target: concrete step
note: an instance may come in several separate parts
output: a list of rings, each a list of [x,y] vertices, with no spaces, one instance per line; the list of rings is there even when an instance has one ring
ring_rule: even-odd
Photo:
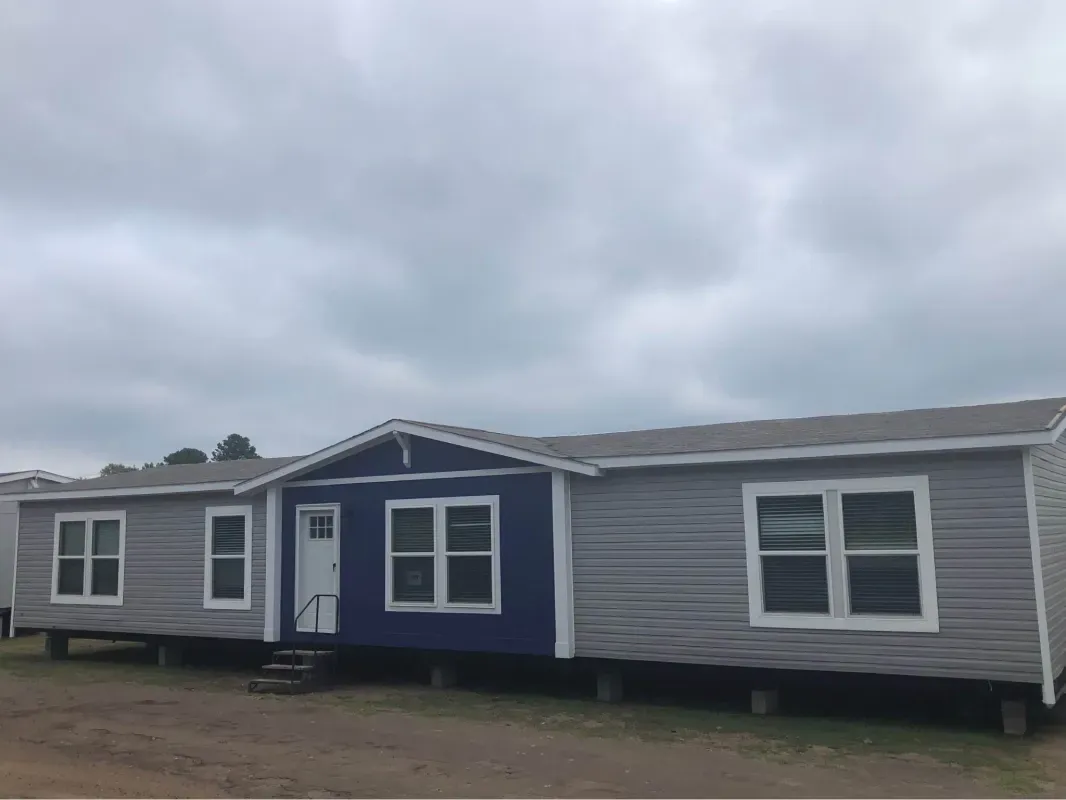
[[[312,688],[307,684],[300,681],[293,682],[287,679],[267,678],[258,678],[249,682],[248,687],[248,692],[252,693],[257,692],[267,692],[288,693],[292,694],[309,692]]]
[[[262,670],[278,672],[292,672],[300,674],[307,674],[316,670],[315,665],[303,664],[275,663],[263,665]]]
[[[295,651],[291,649],[285,649],[283,650],[277,650],[273,652],[274,658],[284,658],[291,659],[294,657],[302,659],[324,659],[333,657],[335,651],[321,649],[316,651],[314,650],[296,649]]]

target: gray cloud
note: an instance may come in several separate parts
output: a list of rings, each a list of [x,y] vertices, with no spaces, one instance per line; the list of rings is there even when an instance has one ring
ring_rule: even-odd
[[[497,2],[104,2],[82,6],[0,1],[0,375],[0,468],[40,467],[86,474],[108,460],[146,461],[185,444],[209,448],[231,429],[248,434],[266,454],[302,453],[395,415],[546,433],[990,400],[1066,391],[1053,346],[1066,331],[1061,141],[1066,141],[1066,94],[1056,78],[1066,66],[1058,44],[1066,19],[1056,4],[930,3],[713,4],[648,0],[525,3],[520,11]]]

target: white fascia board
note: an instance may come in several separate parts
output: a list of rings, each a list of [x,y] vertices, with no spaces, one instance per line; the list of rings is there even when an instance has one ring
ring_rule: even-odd
[[[1066,412],[1060,412],[1061,417],[1054,426],[1050,429],[1051,439],[1050,443],[1054,443],[1060,439],[1066,430]]]
[[[948,437],[906,440],[783,447],[770,447],[723,451],[634,456],[588,457],[583,460],[603,468],[613,469],[619,468],[698,465],[706,464],[851,456],[904,454],[909,453],[979,449],[1005,447],[1024,447],[1050,444],[1054,439],[1052,430],[1018,434],[1000,434],[964,437]]]
[[[397,434],[412,435],[466,448],[495,454],[551,468],[588,475],[600,475],[599,467],[587,462],[542,454],[520,448],[453,433],[400,420],[392,420],[271,471],[238,484],[234,492],[239,495],[258,490],[272,484],[328,464],[372,446]]]
[[[29,470],[0,476],[0,483],[8,483],[23,480],[37,478],[57,483],[69,483],[75,479],[42,470]]]
[[[185,484],[140,487],[120,487],[100,489],[42,491],[24,494],[2,495],[4,501],[12,500],[23,502],[68,500],[100,498],[144,496],[226,491],[232,491],[238,482],[233,481]]]

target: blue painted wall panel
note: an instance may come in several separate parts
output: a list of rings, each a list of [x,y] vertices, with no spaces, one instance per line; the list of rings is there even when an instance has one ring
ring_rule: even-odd
[[[310,480],[428,472],[493,469],[531,466],[528,462],[439,442],[419,437],[411,437],[411,468],[405,467],[402,462],[402,450],[397,442],[392,439],[301,476],[297,480]]]
[[[555,637],[551,481],[550,473],[291,488],[283,489],[283,544],[282,609],[283,638],[290,641],[308,638],[294,632],[295,506],[310,503],[341,503],[340,559],[341,579],[340,634],[336,639],[342,643],[436,649],[552,655]],[[502,614],[462,614],[385,611],[385,503],[388,499],[500,495],[500,554]],[[432,471],[457,469],[454,462],[433,467]]]

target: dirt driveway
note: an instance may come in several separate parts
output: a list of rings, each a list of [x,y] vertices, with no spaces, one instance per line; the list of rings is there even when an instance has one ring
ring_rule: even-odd
[[[700,732],[681,730],[674,716],[650,721],[638,713],[592,704],[571,706],[482,697],[459,691],[439,693],[419,687],[354,687],[328,694],[291,697],[246,695],[239,676],[210,677],[146,666],[117,670],[98,663],[57,665],[43,660],[23,642],[0,647],[0,796],[48,797],[391,796],[595,796],[826,797],[924,796],[967,797],[1056,791],[1033,757],[1032,746],[987,735],[958,741],[961,764],[946,763],[943,753],[908,753],[898,740],[863,728],[886,743],[887,751],[814,744],[800,746],[718,724]],[[841,743],[862,734],[845,728]]]

